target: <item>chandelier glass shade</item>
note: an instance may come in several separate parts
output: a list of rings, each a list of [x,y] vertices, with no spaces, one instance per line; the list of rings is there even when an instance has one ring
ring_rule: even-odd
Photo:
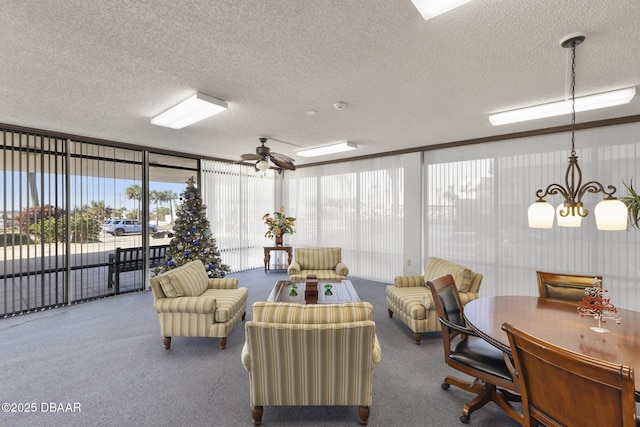
[[[557,217],[558,226],[567,227],[581,227],[582,218],[588,216],[589,211],[583,207],[582,200],[583,196],[588,193],[602,193],[606,198],[595,207],[596,226],[600,230],[614,231],[627,229],[628,210],[625,204],[613,196],[616,191],[615,186],[609,185],[605,188],[602,184],[596,181],[582,182],[582,175],[575,149],[575,47],[585,40],[584,34],[575,34],[564,38],[561,42],[561,47],[572,49],[571,92],[571,150],[567,169],[565,173],[565,185],[551,183],[545,190],[539,189],[536,193],[537,199],[528,209],[529,228],[553,228],[554,216]],[[546,196],[560,194],[564,200],[556,209],[544,199]]]

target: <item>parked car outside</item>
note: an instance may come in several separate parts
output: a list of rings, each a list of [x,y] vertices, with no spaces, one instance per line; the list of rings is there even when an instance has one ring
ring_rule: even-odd
[[[142,233],[142,229],[143,225],[141,221],[137,220],[129,219],[119,219],[111,219],[105,220],[102,228],[104,232],[117,236],[121,236],[127,234]],[[157,226],[153,224],[148,225],[150,233],[157,233]]]

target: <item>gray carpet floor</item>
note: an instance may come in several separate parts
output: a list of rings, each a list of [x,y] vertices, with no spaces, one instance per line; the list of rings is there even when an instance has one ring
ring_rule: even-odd
[[[240,355],[244,340],[244,327],[239,323],[229,336],[226,350],[219,350],[218,339],[174,337],[170,351],[164,348],[150,290],[0,320],[0,400],[3,410],[0,416],[0,426],[252,426],[247,375],[241,363]],[[455,387],[445,391],[439,386],[445,375],[452,373],[464,377],[445,365],[440,333],[426,334],[420,346],[414,345],[411,332],[400,320],[388,318],[385,300],[385,284],[353,277],[352,281],[361,299],[373,303],[377,334],[382,348],[382,361],[374,371],[374,387],[369,426],[460,426],[461,406],[473,396]],[[265,407],[262,426],[359,426],[357,407]],[[275,282],[287,278],[286,273],[251,270],[231,275],[238,278],[241,286],[249,288],[249,303],[266,299]],[[493,402],[471,415],[470,426],[517,426]]]

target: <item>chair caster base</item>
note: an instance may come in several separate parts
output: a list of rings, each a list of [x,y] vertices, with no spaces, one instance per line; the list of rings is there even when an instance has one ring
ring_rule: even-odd
[[[470,417],[467,415],[463,415],[459,417],[460,421],[460,422],[464,424],[468,424],[470,420]]]

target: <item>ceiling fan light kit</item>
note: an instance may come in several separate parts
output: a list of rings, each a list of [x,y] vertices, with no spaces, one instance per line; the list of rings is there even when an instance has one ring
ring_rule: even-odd
[[[294,160],[287,156],[275,152],[271,152],[270,148],[265,145],[268,140],[266,137],[260,137],[259,139],[261,146],[256,147],[256,153],[244,154],[240,157],[244,161],[256,161],[255,166],[256,170],[263,172],[270,168],[270,162],[276,166],[280,173],[283,169],[290,170],[295,170]]]
[[[198,92],[185,100],[167,110],[151,119],[151,124],[167,127],[174,129],[180,129],[202,120],[225,110],[228,108],[227,102],[202,93]]]
[[[625,204],[613,196],[616,191],[615,186],[609,185],[605,188],[602,184],[596,181],[582,182],[582,174],[575,149],[575,115],[576,111],[575,86],[575,54],[576,46],[582,43],[586,36],[582,33],[576,33],[561,39],[562,48],[570,48],[572,52],[571,79],[571,147],[568,165],[565,175],[565,186],[555,183],[549,185],[545,190],[539,189],[536,193],[537,200],[528,208],[528,220],[530,228],[553,228],[554,216],[557,216],[558,226],[567,227],[581,227],[582,218],[587,216],[589,211],[583,207],[582,198],[586,193],[596,194],[601,193],[606,196],[595,208],[596,225],[599,230],[613,231],[618,230],[626,230],[628,215],[628,211]],[[564,200],[556,209],[544,199],[545,196],[560,194]]]
[[[298,151],[297,154],[302,157],[312,157],[331,154],[347,151],[353,150],[358,148],[357,144],[345,141],[339,143],[326,146],[319,147]]]

